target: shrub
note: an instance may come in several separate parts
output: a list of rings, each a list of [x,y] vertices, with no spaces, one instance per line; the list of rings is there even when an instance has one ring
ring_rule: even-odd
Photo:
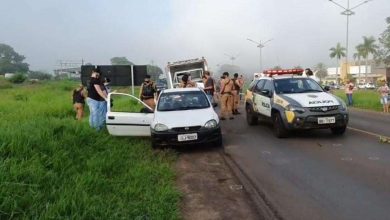
[[[20,84],[24,82],[27,78],[27,76],[25,74],[21,73],[17,73],[9,79],[9,81],[16,84]]]
[[[50,74],[44,72],[38,71],[30,71],[29,75],[27,76],[31,79],[45,80],[49,80],[52,79],[53,76]]]

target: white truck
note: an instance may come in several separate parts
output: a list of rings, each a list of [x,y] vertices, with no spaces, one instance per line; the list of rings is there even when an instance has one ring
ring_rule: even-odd
[[[182,76],[186,74],[190,76],[190,79],[194,82],[196,82],[198,87],[203,88],[204,86],[202,80],[203,72],[208,70],[207,60],[203,57],[201,58],[191,59],[187,60],[172,62],[168,62],[166,69],[168,80],[167,78],[168,88],[176,88],[180,84]]]

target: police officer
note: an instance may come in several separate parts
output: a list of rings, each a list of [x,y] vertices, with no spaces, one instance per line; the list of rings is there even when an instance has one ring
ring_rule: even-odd
[[[196,87],[196,83],[191,81],[188,75],[186,74],[185,73],[182,77],[181,82],[179,85],[180,88],[187,88]]]
[[[234,76],[233,80],[232,78],[233,84],[232,94],[233,98],[233,105],[232,112],[234,115],[241,114],[238,110],[239,106],[239,102],[240,98],[239,94],[241,89],[241,85],[239,80],[238,77],[238,73],[235,73]]]
[[[220,119],[223,120],[227,118],[232,119],[234,119],[233,114],[232,116],[233,102],[233,97],[232,93],[233,87],[234,86],[233,82],[229,77],[229,73],[224,71],[223,75],[223,79],[221,81],[221,87],[220,85],[221,91],[220,103],[221,109],[221,115]]]
[[[155,100],[155,95],[157,91],[155,84],[150,78],[151,78],[150,75],[146,75],[144,81],[141,86],[140,93],[140,100],[142,101],[154,110],[156,105]]]

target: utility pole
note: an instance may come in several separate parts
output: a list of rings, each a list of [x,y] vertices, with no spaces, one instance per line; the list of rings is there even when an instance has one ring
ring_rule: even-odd
[[[246,39],[251,42],[256,44],[259,49],[260,59],[260,72],[264,71],[263,70],[262,57],[262,48],[264,48],[266,43],[267,43],[273,40],[274,39],[270,39],[264,42],[261,41],[261,40],[258,42],[248,38]]]
[[[347,7],[345,7],[338,3],[333,0],[328,0],[332,3],[343,9],[344,11],[341,12],[341,15],[345,15],[347,17],[346,28],[346,70],[347,76],[349,73],[348,59],[349,53],[349,48],[348,50],[349,43],[348,45],[349,37],[349,17],[355,14],[355,12],[351,10],[358,8],[356,7],[358,7],[371,1],[373,0],[366,0],[352,7],[350,7],[350,0],[347,0]]]

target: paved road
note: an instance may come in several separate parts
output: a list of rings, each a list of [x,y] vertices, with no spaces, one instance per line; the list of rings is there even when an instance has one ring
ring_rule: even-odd
[[[390,144],[380,143],[378,137],[354,129],[358,129],[390,136],[390,115],[351,110],[350,125],[353,129],[348,129],[345,135],[340,137],[334,136],[327,130],[320,130],[302,133],[298,133],[287,139],[277,139],[273,135],[270,125],[262,123],[256,126],[248,126],[243,115],[233,120],[223,122],[223,127],[225,150],[245,172],[255,185],[257,189],[266,195],[273,207],[283,219],[390,219]]]

